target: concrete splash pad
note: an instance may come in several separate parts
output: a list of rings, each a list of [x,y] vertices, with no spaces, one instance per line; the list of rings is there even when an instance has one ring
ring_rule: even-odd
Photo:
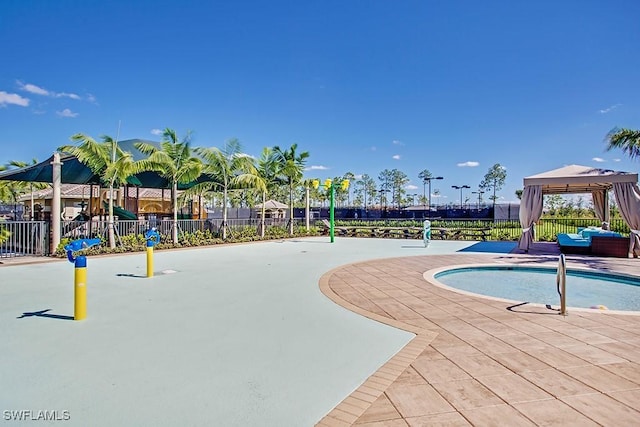
[[[0,347],[4,362],[0,367],[3,384],[0,396],[4,411],[31,411],[23,413],[35,418],[40,410],[69,415],[65,425],[254,425],[294,426],[313,425],[410,340],[413,335],[359,316],[333,304],[318,290],[318,281],[324,272],[347,263],[379,258],[456,252],[474,242],[433,242],[425,249],[421,241],[372,239],[338,239],[331,245],[326,238],[308,238],[155,253],[155,278],[145,279],[145,254],[88,258],[88,318],[80,322],[73,321],[73,264],[63,262],[0,267]]]

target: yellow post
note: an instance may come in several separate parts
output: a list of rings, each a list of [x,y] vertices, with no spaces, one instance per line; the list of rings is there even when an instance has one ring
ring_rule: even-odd
[[[153,273],[153,267],[154,269],[153,260],[153,255],[154,249],[152,245],[148,245],[146,248],[146,258],[147,262],[146,277],[148,278],[152,278],[154,274]]]
[[[75,261],[74,278],[74,320],[78,321],[86,318],[86,280],[87,276],[86,259],[84,256],[78,256]]]

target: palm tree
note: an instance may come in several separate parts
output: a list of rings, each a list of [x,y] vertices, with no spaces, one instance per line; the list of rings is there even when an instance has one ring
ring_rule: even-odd
[[[204,165],[203,173],[211,178],[211,181],[201,183],[193,187],[190,191],[217,190],[223,192],[223,219],[221,227],[222,231],[222,240],[226,239],[227,233],[227,220],[228,190],[236,188],[244,188],[251,187],[261,189],[264,187],[254,165],[253,158],[242,152],[241,145],[237,139],[232,139],[226,142],[224,149],[220,149],[216,147],[206,148],[197,148],[195,151],[202,157]]]
[[[67,145],[59,147],[58,150],[75,156],[79,161],[91,169],[94,174],[98,175],[103,183],[108,184],[109,190],[108,215],[108,238],[110,248],[115,248],[114,219],[113,208],[113,197],[114,187],[124,185],[129,178],[145,170],[145,161],[134,161],[131,153],[123,151],[118,145],[117,141],[109,136],[102,136],[102,142],[98,142],[86,134],[79,133],[72,136],[71,140],[80,145]]]
[[[17,213],[17,207],[18,199],[21,195],[25,193],[25,182],[6,180],[8,181],[0,181],[0,201],[9,204],[13,204],[14,220],[18,220]],[[0,165],[0,171],[8,170],[11,163],[7,165]]]
[[[177,217],[178,207],[177,193],[178,189],[178,184],[185,184],[192,183],[200,177],[203,169],[203,165],[199,158],[192,155],[192,151],[190,145],[190,136],[189,132],[180,143],[179,141],[176,132],[170,128],[166,128],[163,133],[163,139],[160,144],[160,148],[150,143],[140,142],[136,143],[135,147],[144,154],[150,155],[146,160],[149,168],[155,170],[170,181],[171,186],[172,208],[173,219],[172,222],[172,240],[174,244],[178,244],[178,221]]]
[[[607,151],[615,148],[619,148],[632,159],[640,157],[640,130],[635,130],[623,128],[622,129],[614,128],[606,137],[608,144]]]
[[[36,182],[37,183],[31,182],[13,182],[13,185],[17,186],[15,189],[16,192],[23,193],[27,192],[27,188],[31,194],[30,215],[30,219],[33,220],[34,216],[34,206],[33,193],[35,189],[40,190],[46,188],[50,185],[46,183]],[[21,161],[12,160],[6,165],[5,169],[14,168],[23,168],[32,165],[38,164],[38,160],[34,157],[30,163]],[[15,193],[15,199],[14,203],[17,202],[17,198],[19,195]]]
[[[257,172],[258,177],[262,180],[262,205],[260,231],[260,237],[264,239],[265,229],[265,217],[266,209],[265,205],[268,192],[281,183],[279,168],[279,163],[276,154],[272,148],[264,147],[260,158],[258,159]]]
[[[14,182],[12,181],[0,181],[0,202],[8,201],[11,200],[11,195],[12,191],[10,186]],[[9,168],[5,165],[0,165],[0,172],[7,170]]]
[[[303,175],[304,166],[309,155],[309,153],[305,151],[298,154],[297,151],[298,146],[294,143],[289,149],[281,149],[278,145],[273,148],[278,157],[278,161],[280,164],[280,172],[285,179],[289,188],[289,203],[290,207],[289,228],[289,234],[293,236],[293,218],[294,214],[293,195],[294,186],[301,182]]]

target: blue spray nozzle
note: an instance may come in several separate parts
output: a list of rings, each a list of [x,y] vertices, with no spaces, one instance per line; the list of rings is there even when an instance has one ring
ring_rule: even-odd
[[[84,250],[96,245],[100,244],[101,240],[99,239],[79,239],[68,243],[64,248],[67,252],[67,257],[70,262],[74,262],[75,260],[74,253],[79,251]]]
[[[147,246],[154,246],[159,243],[161,238],[160,234],[157,229],[157,228],[153,227],[145,232],[145,236],[144,236],[147,241]]]

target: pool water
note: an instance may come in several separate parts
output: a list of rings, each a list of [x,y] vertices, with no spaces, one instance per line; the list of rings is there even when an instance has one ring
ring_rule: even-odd
[[[455,268],[438,273],[434,276],[438,281],[450,287],[478,294],[517,301],[558,306],[560,301],[556,283],[556,270],[547,268],[506,266],[488,266],[482,267]],[[603,306],[611,310],[640,311],[640,278],[586,271],[567,270],[566,289],[568,307],[593,308]]]

